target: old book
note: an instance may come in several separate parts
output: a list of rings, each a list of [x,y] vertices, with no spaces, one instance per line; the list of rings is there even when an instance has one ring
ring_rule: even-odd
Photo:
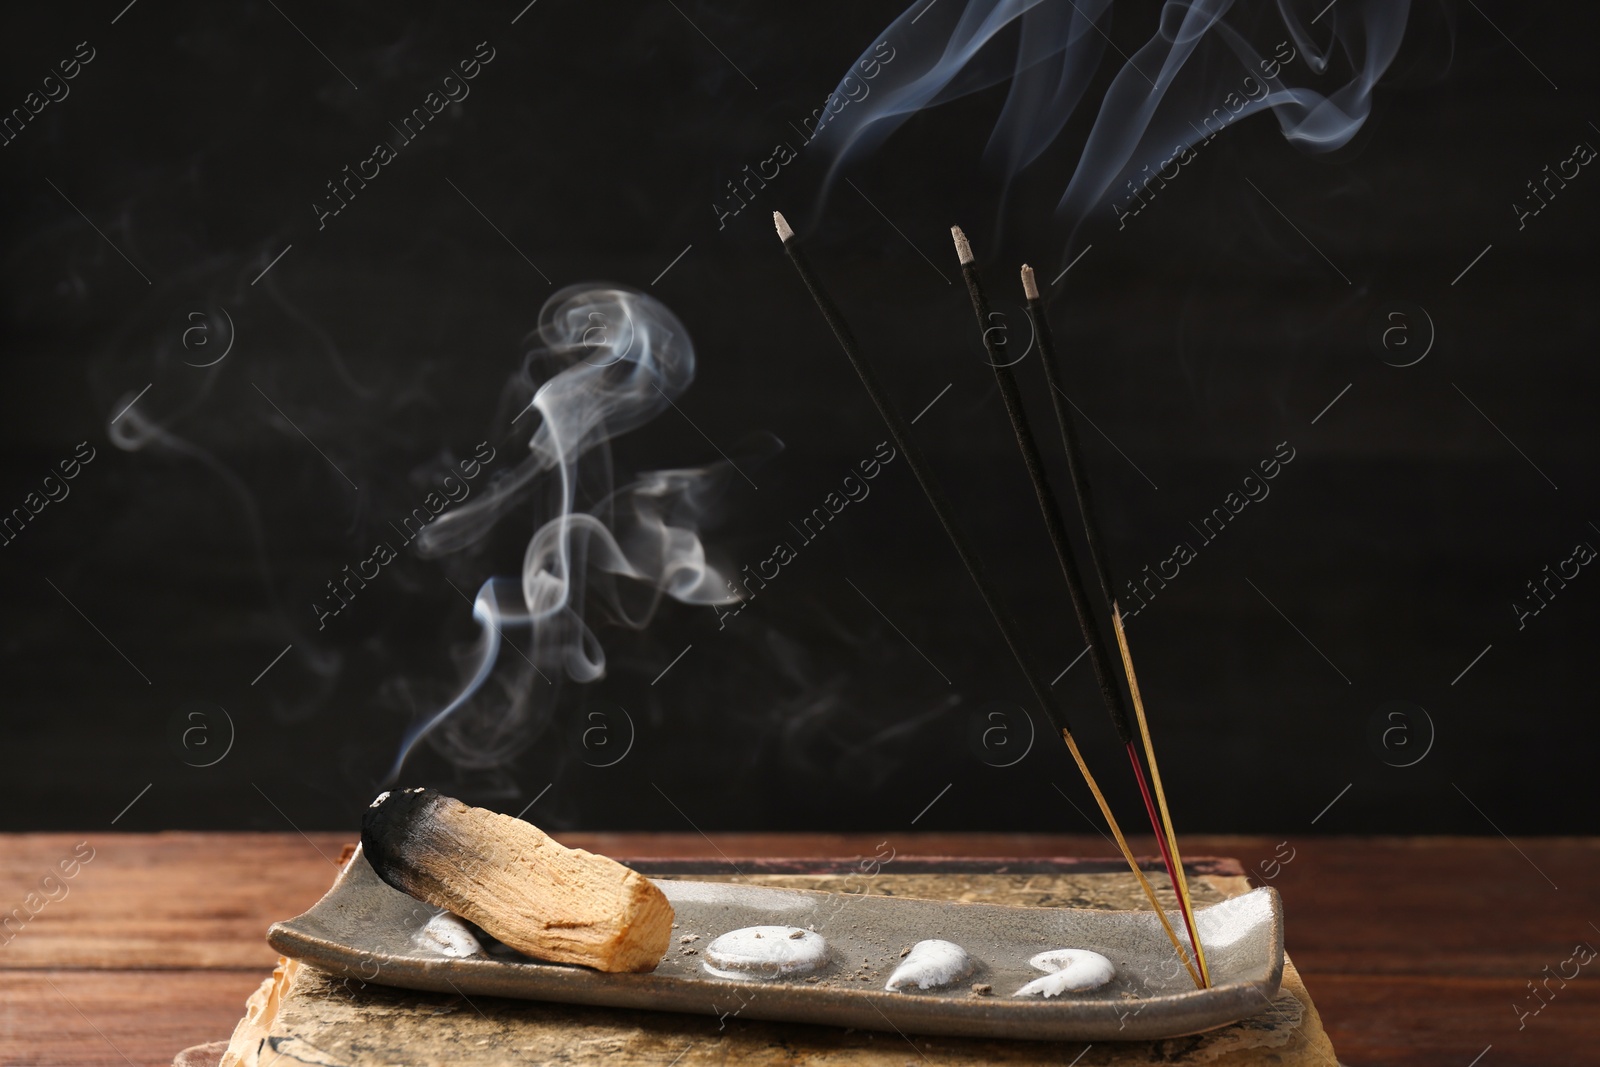
[[[413,991],[370,985],[285,959],[253,996],[222,1057],[192,1049],[186,1067],[270,1067],[287,1064],[315,1064],[330,1067],[482,1067],[549,1062],[569,1064],[674,1064],[679,1067],[737,1062],[743,1067],[776,1067],[801,1062],[865,1067],[929,1061],[944,1064],[1074,1064],[1078,1067],[1109,1067],[1157,1062],[1215,1067],[1326,1067],[1337,1062],[1309,995],[1291,962],[1286,961],[1282,990],[1257,1016],[1208,1033],[1153,1042],[1103,1042],[1087,1045],[934,1037],[739,1019],[735,1013],[697,1015],[620,1010]],[[692,864],[647,861],[631,864],[656,877],[686,876],[842,892],[863,892],[1051,907],[1133,908],[1144,899],[1132,875],[1100,861],[900,861],[864,880],[853,864],[773,861],[747,864],[744,876],[718,876]],[[1232,860],[1198,859],[1188,862],[1195,901],[1202,904],[1249,891],[1243,870]]]

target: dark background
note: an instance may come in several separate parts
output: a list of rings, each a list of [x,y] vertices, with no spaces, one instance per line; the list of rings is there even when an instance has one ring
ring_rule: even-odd
[[[1016,316],[1014,265],[1031,260],[1048,281],[1087,247],[1050,304],[1084,431],[1118,583],[1157,563],[1284,441],[1296,458],[1130,626],[1179,827],[1196,832],[1594,833],[1594,649],[1600,602],[1587,568],[1521,630],[1510,604],[1539,573],[1600,536],[1592,501],[1597,179],[1586,169],[1521,231],[1511,204],[1579,141],[1597,144],[1593,48],[1600,16],[1586,5],[1418,5],[1368,124],[1346,149],[1317,157],[1288,146],[1266,115],[1232,127],[1121,233],[1101,218],[1075,232],[1051,214],[1087,125],[1080,121],[1009,189],[976,162],[1004,90],[926,112],[846,173],[817,218],[818,167],[803,159],[719,230],[712,206],[743,166],[765,160],[901,9],[894,4],[579,3],[411,5],[111,3],[9,15],[0,106],[11,109],[85,39],[97,57],[0,155],[4,237],[3,509],[15,507],[83,440],[96,459],[0,553],[3,828],[352,828],[411,723],[455,692],[475,630],[464,600],[486,576],[514,573],[537,517],[527,508],[467,559],[398,561],[321,633],[309,603],[482,439],[510,464],[527,452],[504,396],[547,295],[598,278],[644,289],[673,309],[695,338],[700,374],[678,407],[615,442],[616,473],[735,460],[703,540],[732,571],[761,559],[887,435],[780,251],[767,213],[787,209],[909,416],[952,385],[914,428],[1018,612],[1048,678],[1082,647],[979,343],[946,232],[961,221],[977,243],[1000,309]],[[521,723],[465,720],[416,749],[401,778],[514,812],[552,828],[1086,830],[1089,796],[1036,709],[903,462],[896,462],[723,631],[710,608],[667,604],[642,633],[596,623],[611,661],[604,681],[535,695]],[[320,232],[311,202],[483,40],[497,53],[470,90]],[[1138,808],[1084,662],[1055,686],[1125,822]],[[1152,32],[1150,8],[1119,10],[1111,36],[1129,52]],[[1416,345],[1403,353],[1373,341],[1398,308]],[[1051,429],[1036,365],[1019,367],[1043,431]],[[224,308],[237,345],[215,368],[197,369],[225,339]]]

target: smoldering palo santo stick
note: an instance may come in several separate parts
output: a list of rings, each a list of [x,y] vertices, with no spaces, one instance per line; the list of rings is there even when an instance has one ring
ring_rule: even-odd
[[[382,793],[369,808],[363,820],[362,841],[365,856],[383,882],[407,894],[461,916],[518,951],[541,960],[582,965],[609,972],[652,971],[668,950],[674,913],[661,890],[642,875],[609,858],[565,847],[526,821],[465,804],[426,788]]]

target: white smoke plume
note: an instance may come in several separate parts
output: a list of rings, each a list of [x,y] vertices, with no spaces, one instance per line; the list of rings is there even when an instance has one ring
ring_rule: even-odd
[[[1231,0],[1167,0],[1148,41],[1129,54],[1111,45],[1112,17],[1147,18],[1146,10],[1108,0],[973,0],[932,4],[918,0],[873,40],[891,42],[897,58],[882,67],[867,98],[848,102],[854,75],[846,75],[832,99],[841,103],[816,140],[829,157],[829,186],[846,164],[874,150],[917,112],[1005,83],[1010,88],[983,155],[1009,181],[1061,137],[1109,50],[1116,69],[1058,203],[1058,210],[1074,227],[1172,156],[1256,111],[1270,110],[1287,140],[1308,151],[1330,151],[1350,142],[1372,112],[1374,86],[1395,58],[1407,23],[1410,0],[1248,3]]]
[[[724,603],[732,598],[724,578],[709,563],[697,529],[718,479],[714,468],[652,471],[584,506],[582,492],[597,477],[608,486],[611,475],[608,441],[655,418],[689,387],[695,374],[695,350],[683,325],[662,303],[636,290],[583,284],[554,293],[540,312],[536,346],[518,379],[524,390],[548,372],[512,425],[530,424],[529,455],[508,475],[429,525],[415,543],[424,556],[437,557],[462,551],[483,541],[493,528],[527,500],[535,502],[536,518],[517,579],[491,578],[479,589],[472,611],[481,631],[471,676],[460,694],[408,731],[391,772],[392,779],[416,744],[470,701],[492,677],[502,642],[516,640],[527,667],[527,684],[509,687],[496,698],[511,701],[504,717],[515,719],[525,713],[535,673],[549,681],[593,682],[606,674],[606,655],[588,617],[597,600],[609,619],[637,629],[647,624],[663,596],[692,604]],[[553,701],[557,685],[538,690]]]

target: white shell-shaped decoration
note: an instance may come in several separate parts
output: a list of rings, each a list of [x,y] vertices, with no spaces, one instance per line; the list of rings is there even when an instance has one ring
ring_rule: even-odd
[[[1026,984],[1015,992],[1013,996],[1041,995],[1047,998],[1069,992],[1081,992],[1101,987],[1115,977],[1115,968],[1109,959],[1094,951],[1078,949],[1059,949],[1037,954],[1029,961],[1033,967],[1050,973]]]
[[[931,939],[918,942],[892,974],[885,985],[885,990],[894,991],[913,985],[924,990],[945,986],[970,975],[976,966],[961,946],[945,940]]]
[[[434,916],[415,936],[419,945],[451,958],[463,958],[485,955],[484,951],[474,935],[462,919],[445,910]]]
[[[828,962],[828,947],[824,938],[813,931],[787,926],[755,926],[724,933],[711,942],[704,952],[703,967],[714,976],[735,979],[767,979],[806,974],[816,971]]]

